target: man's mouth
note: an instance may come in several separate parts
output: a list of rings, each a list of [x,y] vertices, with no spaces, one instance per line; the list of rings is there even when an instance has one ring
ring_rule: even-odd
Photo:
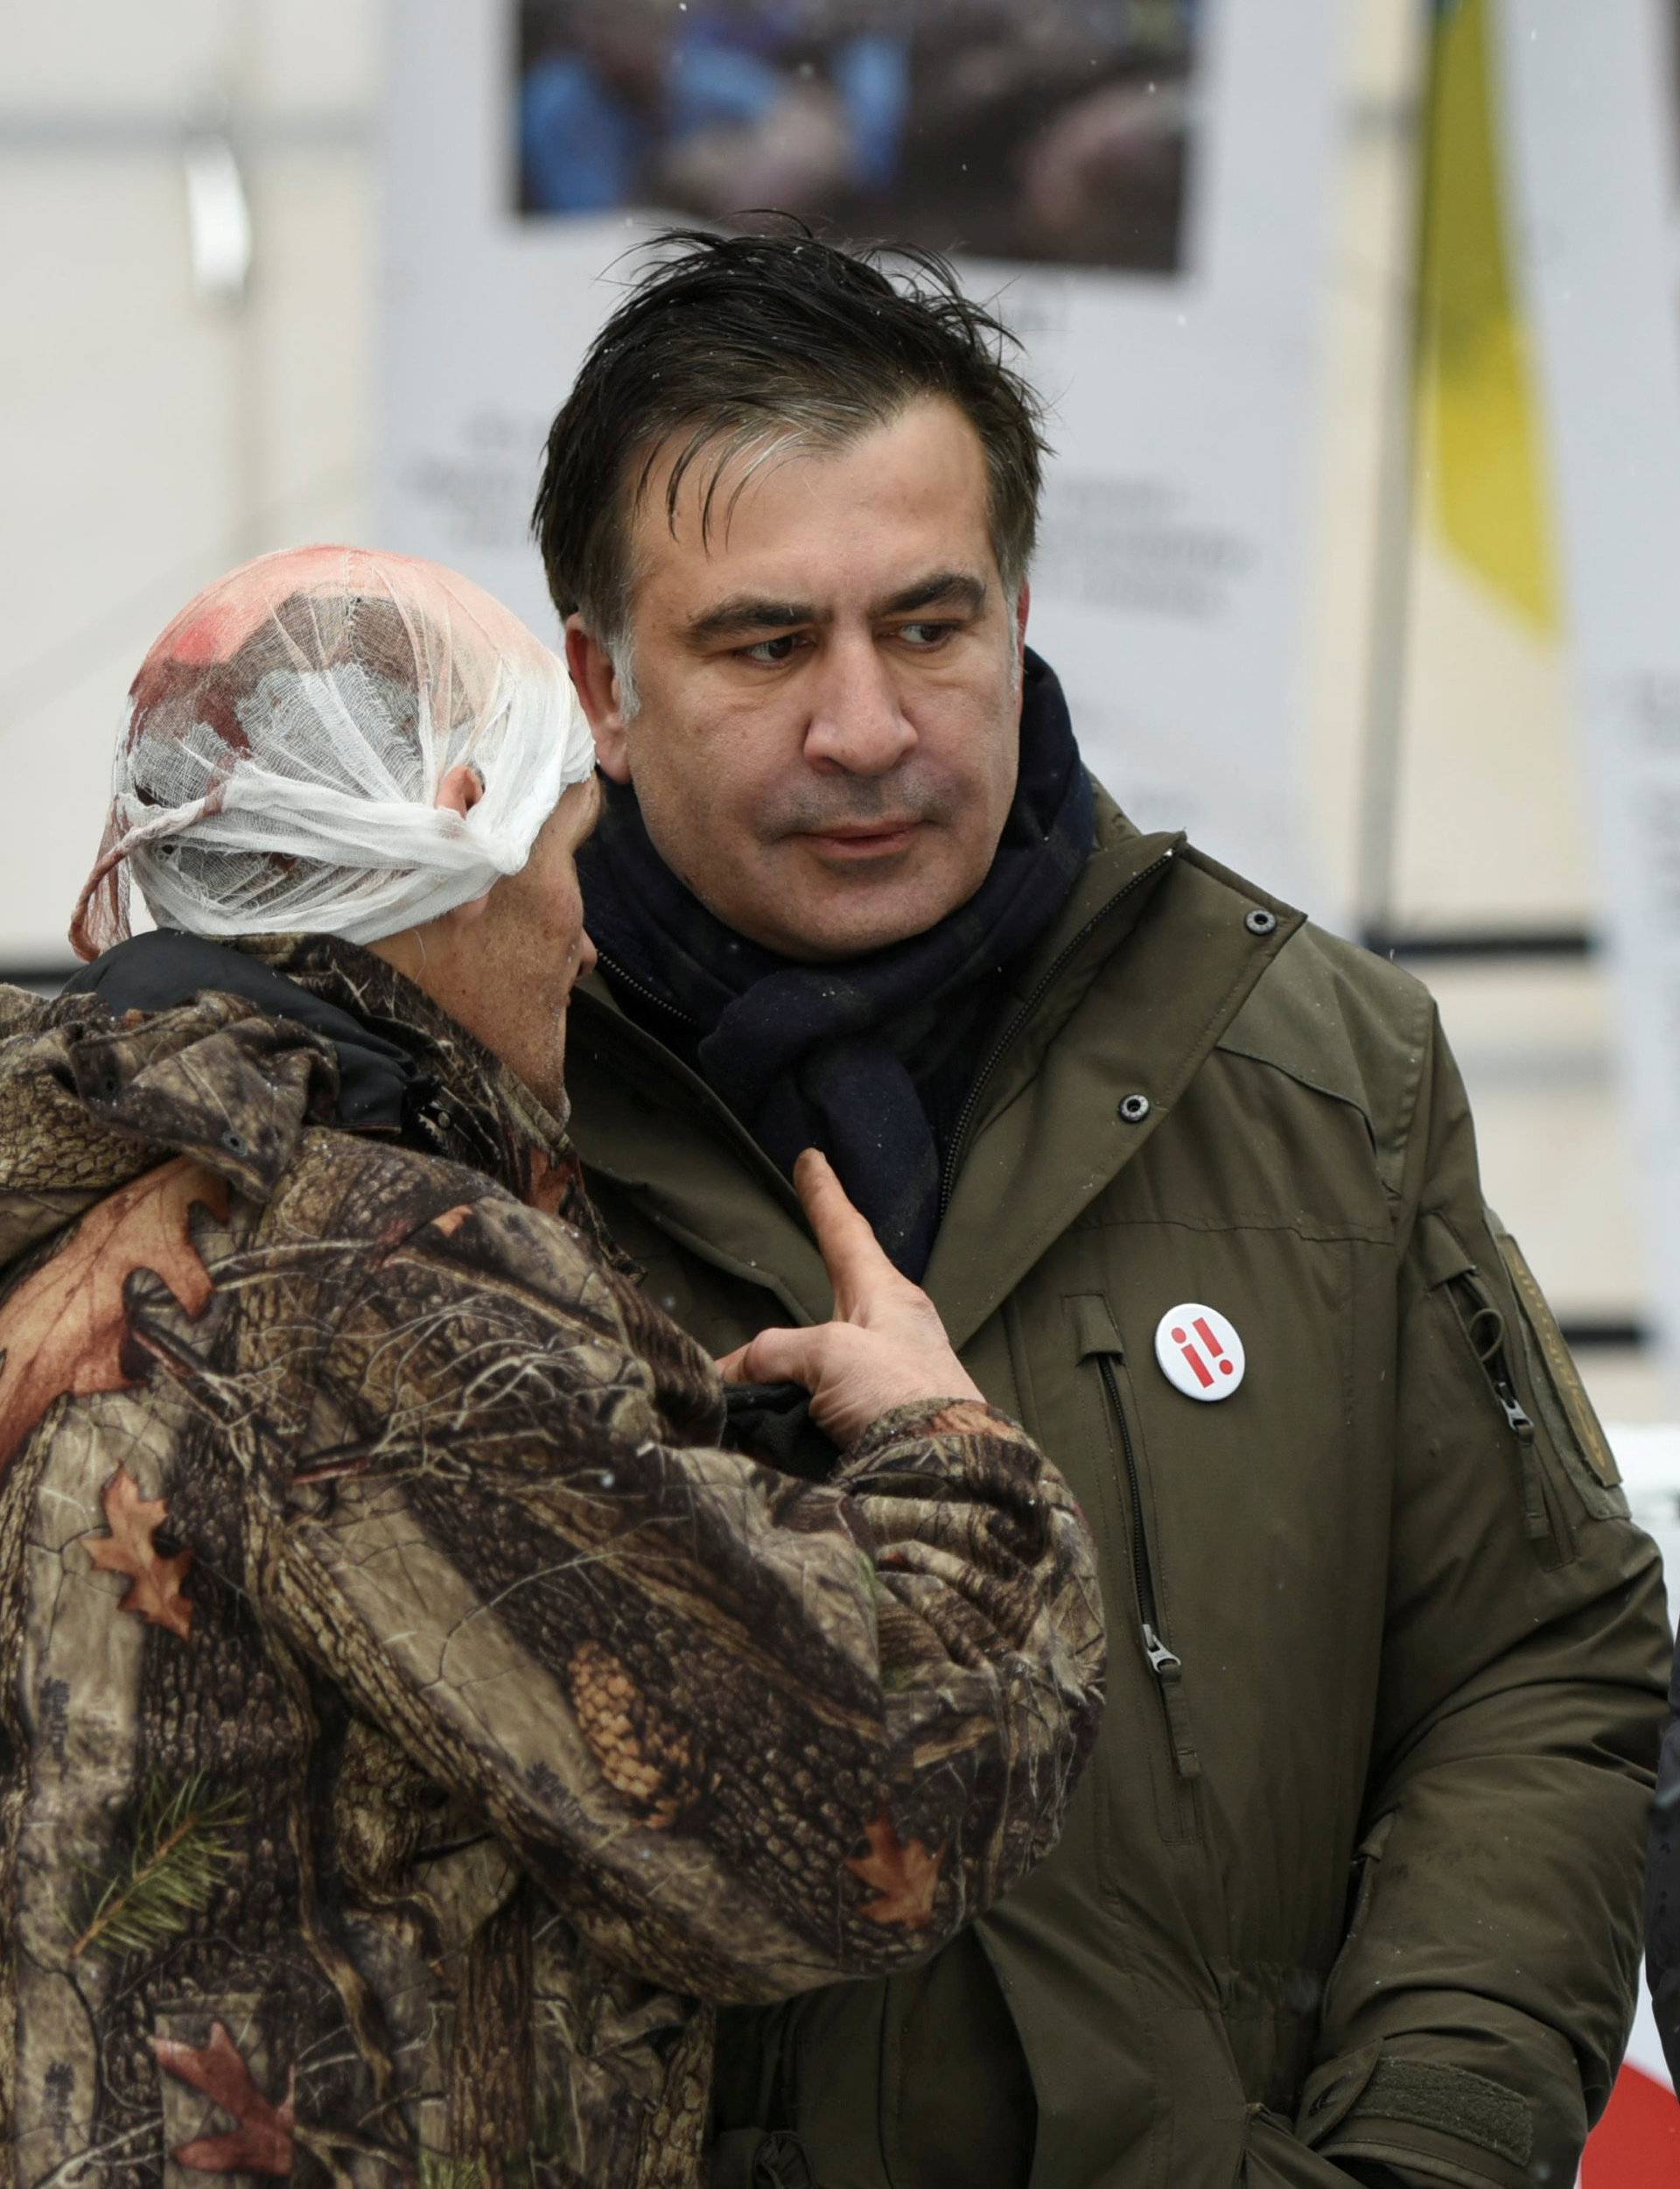
[[[837,859],[858,859],[898,852],[907,847],[920,823],[914,819],[838,823],[829,828],[804,831],[806,840],[820,852]]]

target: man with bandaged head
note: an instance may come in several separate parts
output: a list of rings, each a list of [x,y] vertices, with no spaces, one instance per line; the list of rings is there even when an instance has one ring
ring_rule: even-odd
[[[274,2177],[333,2182],[677,2185],[699,2180],[715,2002],[762,2000],[922,1956],[1017,1879],[1054,1840],[1097,1715],[1102,1647],[1088,1539],[1059,1475],[962,1372],[925,1297],[892,1269],[821,1161],[802,1166],[797,1196],[832,1275],[836,1314],[788,1349],[839,1457],[821,1483],[754,1458],[752,1409],[732,1429],[719,1370],[643,1294],[591,1214],[566,1139],[562,1058],[568,992],[590,960],[572,858],[595,813],[592,751],[561,664],[497,604],[448,571],[394,557],[326,547],[265,558],[207,590],[163,634],[132,688],[106,835],[73,929],[88,966],[54,1002],[0,988],[0,1568],[5,1748],[0,2085],[16,2181]],[[158,926],[129,935],[130,872]]]

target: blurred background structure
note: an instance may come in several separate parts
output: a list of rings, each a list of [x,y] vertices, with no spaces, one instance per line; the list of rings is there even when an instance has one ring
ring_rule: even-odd
[[[1264,821],[1284,868],[1243,842],[1242,864],[1420,972],[1434,987],[1476,1104],[1488,1189],[1558,1308],[1651,1523],[1680,1540],[1680,1399],[1650,1338],[1663,1317],[1648,1243],[1649,1141],[1633,1128],[1628,1032],[1605,943],[1614,892],[1572,633],[1555,434],[1522,266],[1544,261],[1546,225],[1501,164],[1512,70],[1498,64],[1493,0],[1060,0],[1026,10],[1004,0],[155,0],[12,11],[0,122],[6,287],[0,618],[0,978],[52,983],[68,968],[64,925],[100,834],[111,745],[129,679],[158,628],[200,584],[265,549],[332,538],[443,553],[494,586],[522,557],[518,607],[535,616],[540,578],[518,535],[542,427],[613,292],[606,270],[651,205],[692,220],[774,202],[865,231],[967,247],[1050,371],[1069,464],[1099,405],[1146,445],[1152,417],[1130,417],[1130,337],[1055,347],[1088,298],[1136,301],[1140,344],[1186,325],[1238,154],[1209,121],[1243,98],[1243,238],[1291,221],[1309,193],[1323,233],[1301,239],[1286,346],[1242,345],[1243,284],[1212,368],[1227,391],[1208,432],[1240,431],[1250,373],[1288,380],[1302,421],[1287,504],[1300,521],[1290,628],[1253,672],[1290,727],[1243,794],[1287,775]],[[467,232],[414,213],[428,187],[447,191],[468,139],[471,172],[505,230],[506,269],[531,285],[537,336],[486,318],[455,272]],[[1205,643],[1187,620],[1152,672],[1137,621],[1112,623],[1099,597],[1048,608],[1050,656],[1087,649],[1087,677],[1179,684]],[[1672,0],[1530,0],[1530,37],[1551,36],[1567,10],[1639,25],[1663,67],[1628,95],[1663,104],[1668,222],[1680,159]],[[1108,558],[1138,615],[1235,551],[1218,536],[1158,529]],[[454,451],[417,458],[401,422],[439,351],[466,357],[493,397],[467,416]],[[1236,45],[1319,25],[1323,142],[1256,67],[1251,93],[1234,82]],[[1144,763],[1152,820],[1201,810],[1195,781],[1209,702],[1198,691]],[[1076,565],[1111,493],[1101,470],[1054,488],[1046,553]],[[489,59],[452,88],[424,49],[445,12],[475,25]],[[581,221],[598,278],[570,297],[560,340],[549,240]],[[1132,788],[1124,725],[1097,765],[1124,802]],[[1647,584],[1659,602],[1680,572],[1656,558]],[[1614,144],[1619,115],[1583,114]]]
[[[63,924],[99,832],[109,750],[129,678],[155,631],[198,586],[250,554],[315,537],[408,544],[381,530],[381,200],[389,26],[382,0],[160,0],[140,14],[103,0],[76,11],[29,10],[13,18],[0,129],[10,333],[4,349],[6,587],[0,593],[0,752],[8,825],[0,859],[0,968],[50,977],[66,964]],[[1670,1404],[1641,1338],[1649,1322],[1634,1164],[1623,1115],[1605,965],[1591,946],[1601,910],[1587,786],[1561,650],[1535,640],[1549,613],[1530,542],[1513,541],[1514,579],[1452,553],[1400,470],[1425,160],[1429,12],[1418,0],[1346,0],[1336,95],[1333,223],[1314,340],[1310,612],[1298,692],[1304,798],[1320,915],[1394,944],[1435,986],[1477,1100],[1489,1191],[1578,1339],[1600,1410],[1618,1419],[1661,1419]],[[531,4],[508,29],[536,56],[556,18],[627,39],[639,9]],[[1158,263],[1185,158],[1180,132],[1156,160],[1144,258]],[[1185,11],[1155,7],[1166,67],[1182,67]],[[723,201],[696,180],[675,210],[716,211]],[[500,337],[488,326],[472,335],[493,356]],[[920,233],[943,241],[934,209]]]

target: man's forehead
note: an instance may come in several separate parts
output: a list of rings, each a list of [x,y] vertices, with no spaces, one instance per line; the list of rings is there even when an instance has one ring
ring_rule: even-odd
[[[831,451],[769,446],[736,453],[719,464],[691,463],[670,509],[665,493],[672,458],[650,473],[635,524],[634,562],[637,591],[688,623],[722,614],[740,600],[777,601],[824,614],[861,607],[880,612],[900,596],[950,579],[983,589],[995,583],[983,453],[967,421],[951,408],[949,420],[914,421],[925,430],[860,436]]]
[[[738,558],[809,533],[817,511],[825,533],[849,525],[895,530],[918,525],[985,524],[987,476],[984,448],[971,424],[952,403],[930,398],[837,440],[815,439],[794,424],[701,439],[700,430],[673,435],[652,452],[640,470],[633,523],[643,566],[673,558],[712,560]]]

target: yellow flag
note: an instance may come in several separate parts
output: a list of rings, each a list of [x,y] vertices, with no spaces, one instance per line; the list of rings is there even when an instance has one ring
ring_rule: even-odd
[[[1558,586],[1550,479],[1527,325],[1514,285],[1497,87],[1491,62],[1488,0],[1459,0],[1438,12],[1429,85],[1418,349],[1419,509],[1452,551],[1519,615],[1546,632],[1558,628]]]

